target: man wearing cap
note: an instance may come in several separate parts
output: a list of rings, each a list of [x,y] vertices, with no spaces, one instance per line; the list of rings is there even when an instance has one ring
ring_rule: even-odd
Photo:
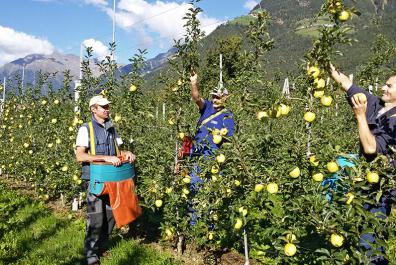
[[[227,90],[220,86],[210,93],[212,96],[212,100],[203,99],[200,95],[198,84],[198,75],[194,72],[190,75],[191,89],[191,95],[193,100],[198,106],[201,115],[197,123],[193,146],[190,151],[190,157],[192,158],[202,156],[206,159],[214,156],[214,151],[219,149],[226,140],[234,134],[234,120],[232,112],[224,107],[223,105],[229,94]],[[196,165],[190,175],[190,190],[194,193],[199,189],[199,185],[204,182],[199,176],[200,168]],[[192,216],[190,222],[191,226],[196,224],[197,217],[192,205],[190,209]]]
[[[234,120],[232,112],[224,107],[223,105],[229,94],[227,89],[221,87],[215,88],[215,90],[210,93],[212,96],[212,100],[203,99],[200,95],[198,85],[198,75],[193,72],[190,78],[191,84],[191,95],[193,100],[198,106],[201,115],[197,123],[197,128],[194,140],[194,144],[191,151],[191,156],[204,155],[205,157],[213,155],[213,151],[219,149],[224,141],[224,138],[232,136],[234,132]],[[215,134],[221,137],[214,137]]]
[[[76,141],[76,157],[77,161],[82,163],[82,177],[84,181],[84,185],[87,190],[87,219],[85,240],[84,251],[88,265],[100,264],[99,258],[104,249],[115,223],[112,211],[109,202],[109,195],[104,195],[96,196],[90,192],[89,188],[90,172],[90,163],[95,162],[106,162],[111,163],[115,166],[120,166],[123,161],[117,156],[118,146],[122,144],[122,141],[109,118],[109,114],[110,102],[100,94],[91,98],[89,105],[92,115],[91,122],[83,124],[79,129]],[[120,153],[127,161],[132,162],[135,160],[135,155],[128,151],[121,151]],[[89,151],[91,147],[91,142],[95,143],[95,154],[91,154]],[[90,138],[89,131],[94,131],[94,137]]]
[[[394,158],[394,153],[396,149],[396,75],[390,77],[382,87],[382,96],[378,97],[371,94],[367,91],[357,86],[345,75],[336,69],[331,64],[331,74],[333,79],[340,84],[343,89],[346,93],[356,118],[362,154],[368,161],[372,161],[379,155],[387,155],[392,166],[396,167],[396,161]],[[390,215],[392,203],[396,196],[396,186],[392,190],[384,191],[379,201],[374,205],[365,203],[364,208],[382,219]],[[371,256],[372,250],[370,243],[376,242],[376,234],[372,233],[366,233],[361,236],[361,245],[368,251],[367,254]],[[372,264],[389,264],[383,255],[384,249],[380,248],[381,255],[372,257]],[[375,191],[380,187],[376,183],[371,191]]]

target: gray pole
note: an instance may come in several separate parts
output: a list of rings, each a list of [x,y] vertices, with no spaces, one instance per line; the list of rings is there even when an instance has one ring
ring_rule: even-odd
[[[113,26],[112,31],[112,42],[115,43],[115,20],[116,12],[115,14],[116,10],[116,0],[113,0],[113,23],[112,28]],[[112,51],[112,60],[115,60],[115,51]]]
[[[223,59],[222,58],[222,54],[220,54],[220,73],[219,88],[221,88],[222,90],[223,86],[223,76],[222,71],[223,67],[222,63]]]
[[[24,63],[22,70],[22,85],[21,83],[22,89],[22,94],[23,92],[24,87],[24,83],[25,69],[25,65]]]
[[[82,71],[83,55],[83,43],[80,43],[80,65],[79,69],[80,67],[79,76],[80,82],[82,78]]]
[[[3,82],[3,103],[5,103],[6,88],[6,77],[4,77]]]
[[[5,94],[6,86],[5,88],[6,83],[6,79],[4,76],[3,83],[3,95],[1,100],[0,101],[0,117],[2,114],[5,102]]]

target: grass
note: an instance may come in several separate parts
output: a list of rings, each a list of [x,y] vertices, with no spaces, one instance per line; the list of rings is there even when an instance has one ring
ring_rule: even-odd
[[[70,219],[66,216],[55,214],[46,208],[43,203],[39,203],[27,198],[28,201],[22,200],[20,204],[11,208],[4,214],[5,218],[0,218],[0,231],[4,231],[0,236],[0,264],[18,264],[23,265],[27,264],[42,265],[52,264],[77,265],[84,264],[83,245],[85,226],[85,220],[74,218]],[[156,265],[169,264],[169,265],[182,263],[175,260],[170,253],[139,243],[135,240],[129,239],[123,239],[115,233],[109,245],[108,251],[109,255],[101,259],[102,265],[151,264]],[[6,203],[21,196],[7,191],[0,183],[0,210],[5,209]]]

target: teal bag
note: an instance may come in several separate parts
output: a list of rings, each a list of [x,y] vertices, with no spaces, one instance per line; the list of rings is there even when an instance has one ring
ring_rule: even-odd
[[[104,186],[104,182],[115,182],[122,181],[128,179],[132,179],[135,175],[134,165],[130,163],[124,163],[120,166],[117,167],[110,164],[93,164],[93,162],[90,166],[90,191],[92,194],[99,195],[102,193]]]

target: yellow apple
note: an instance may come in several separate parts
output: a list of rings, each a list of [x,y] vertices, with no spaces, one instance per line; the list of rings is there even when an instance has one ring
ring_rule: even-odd
[[[226,136],[228,133],[228,129],[227,128],[224,128],[220,129],[220,135],[222,136]]]
[[[278,191],[278,185],[275,183],[269,183],[266,188],[267,189],[267,193],[268,192],[271,194],[276,194]]]
[[[136,86],[132,84],[129,89],[130,92],[134,92],[138,89],[137,88]]]
[[[329,162],[328,162],[326,166],[327,170],[331,173],[334,173],[338,171],[339,169],[339,167],[337,163],[333,161]]]
[[[218,134],[214,135],[213,136],[213,143],[218,144],[220,144],[222,140],[222,136],[220,135],[216,135]]]
[[[306,112],[304,115],[304,120],[308,122],[312,122],[314,121],[316,116],[315,113],[308,111],[310,112]]]
[[[114,119],[115,122],[117,122],[121,120],[122,118],[123,117],[119,114],[116,114],[115,118]]]
[[[256,184],[254,189],[256,193],[257,192],[261,192],[264,188],[264,185],[262,184]]]
[[[293,178],[298,178],[300,175],[300,171],[299,167],[295,167],[292,171],[289,172],[289,176]]]
[[[217,163],[221,164],[224,163],[226,158],[224,154],[218,154],[220,155],[216,156],[216,159]]]
[[[317,89],[323,89],[326,85],[326,83],[324,79],[322,78],[318,79],[315,79],[314,84],[315,84]]]
[[[307,73],[310,76],[314,78],[317,78],[319,76],[320,72],[319,68],[315,66],[312,66],[308,68]]]
[[[217,165],[213,165],[211,168],[211,173],[213,174],[217,174],[219,171],[219,166]]]
[[[338,19],[342,22],[343,22],[347,21],[350,17],[350,13],[348,11],[344,10],[342,11],[341,11],[338,17]]]
[[[280,108],[279,109],[281,114],[283,115],[287,115],[290,111],[290,106],[288,106],[284,104],[280,104]]]
[[[358,93],[354,95],[353,96],[353,97],[355,100],[360,102],[364,104],[365,103],[367,102],[367,98],[365,94],[363,93]]]
[[[331,236],[330,240],[332,245],[336,247],[340,247],[342,246],[344,241],[344,237],[342,235],[334,234],[334,232]]]
[[[323,173],[316,173],[312,175],[313,180],[319,182],[323,181],[324,176]]]
[[[346,195],[347,199],[346,204],[348,204],[348,205],[352,203],[352,202],[355,197],[355,195],[351,193],[347,193]]]
[[[265,111],[259,111],[256,115],[257,119],[261,120],[261,119],[265,117],[269,117],[268,113]]]
[[[375,172],[368,172],[366,176],[367,181],[370,183],[378,183],[379,181],[379,175]]]
[[[188,176],[186,176],[183,178],[183,182],[187,184],[191,182],[191,180],[190,176],[186,175]]]
[[[159,208],[163,205],[163,201],[161,199],[157,199],[155,202],[155,206],[158,208]]]
[[[294,256],[296,254],[297,250],[296,246],[292,243],[287,243],[284,247],[284,251],[285,255],[290,256]]]
[[[314,165],[312,166],[317,167],[319,165],[319,161],[317,160],[315,155],[311,155],[313,156],[310,156],[309,160],[311,165]]]
[[[322,96],[320,102],[321,100],[321,104],[325,106],[329,106],[331,105],[333,100],[331,96]]]
[[[316,98],[321,98],[324,94],[324,90],[315,90],[313,96]]]
[[[237,230],[241,229],[241,228],[243,225],[243,223],[241,219],[239,217],[238,219],[237,217],[236,222],[234,226],[235,229]]]

